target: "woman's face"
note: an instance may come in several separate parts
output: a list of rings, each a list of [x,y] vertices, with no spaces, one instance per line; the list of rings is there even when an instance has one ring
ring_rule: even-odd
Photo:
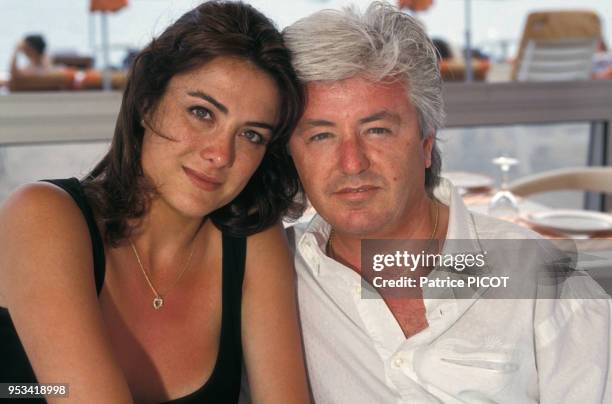
[[[145,119],[141,161],[144,173],[155,185],[159,196],[153,203],[163,202],[184,216],[201,217],[229,203],[240,193],[262,160],[278,118],[280,100],[276,84],[271,77],[247,61],[228,57],[219,57],[196,69],[173,77],[154,111]]]

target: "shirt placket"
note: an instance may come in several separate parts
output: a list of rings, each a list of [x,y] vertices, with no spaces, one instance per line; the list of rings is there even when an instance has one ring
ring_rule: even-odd
[[[441,401],[427,391],[416,372],[415,363],[415,355],[446,330],[456,313],[453,303],[433,301],[426,301],[427,311],[428,328],[411,337],[406,339],[391,312],[381,297],[374,299],[360,299],[360,295],[355,294],[356,304],[363,323],[372,340],[386,371],[386,379],[388,387],[396,391],[401,398],[401,403],[440,403]]]

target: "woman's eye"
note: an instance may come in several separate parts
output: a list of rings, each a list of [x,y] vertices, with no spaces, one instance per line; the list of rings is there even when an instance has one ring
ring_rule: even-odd
[[[308,140],[310,142],[315,142],[324,140],[329,138],[333,135],[330,133],[320,133],[309,137]]]
[[[378,127],[374,128],[371,128],[367,130],[368,133],[373,134],[386,134],[390,133],[390,130],[386,128],[383,128]]]
[[[203,107],[199,106],[194,106],[189,109],[190,113],[196,117],[197,119],[204,120],[210,120],[212,117],[212,113],[207,109]]]
[[[254,131],[248,130],[250,131],[244,131],[242,135],[249,141],[252,143],[257,144],[265,144],[266,142],[264,137],[258,133]]]

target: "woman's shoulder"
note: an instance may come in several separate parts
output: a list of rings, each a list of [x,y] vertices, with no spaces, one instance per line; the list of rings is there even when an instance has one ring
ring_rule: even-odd
[[[40,182],[22,186],[12,193],[0,208],[0,282],[4,284],[19,284],[35,279],[43,279],[52,280],[60,271],[71,272],[68,262],[74,262],[73,269],[77,271],[77,267],[87,263],[91,260],[91,242],[89,241],[87,223],[78,206],[67,192],[54,185]]]
[[[247,250],[259,256],[274,254],[288,250],[288,244],[286,235],[283,227],[281,223],[278,223],[260,232],[254,234],[247,237]]]
[[[82,213],[71,195],[65,190],[54,184],[47,182],[37,182],[21,186],[14,191],[0,208],[0,221],[19,218],[16,224],[26,225],[29,224],[34,224],[41,227],[58,224],[58,222],[72,223],[79,222],[83,222]]]
[[[247,245],[245,275],[245,283],[249,283],[249,279],[257,279],[262,280],[271,277],[276,277],[283,273],[287,273],[290,277],[293,272],[293,260],[286,236],[283,227],[281,223],[278,223],[265,230],[247,237],[246,244]]]

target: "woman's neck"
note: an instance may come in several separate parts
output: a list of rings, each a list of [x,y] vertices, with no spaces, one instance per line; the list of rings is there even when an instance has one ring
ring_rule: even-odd
[[[165,267],[168,263],[189,255],[193,248],[193,244],[204,227],[204,218],[186,217],[158,200],[153,200],[147,213],[134,224],[134,229],[130,238],[137,248],[142,258],[150,264],[148,266],[153,273],[156,267]]]

